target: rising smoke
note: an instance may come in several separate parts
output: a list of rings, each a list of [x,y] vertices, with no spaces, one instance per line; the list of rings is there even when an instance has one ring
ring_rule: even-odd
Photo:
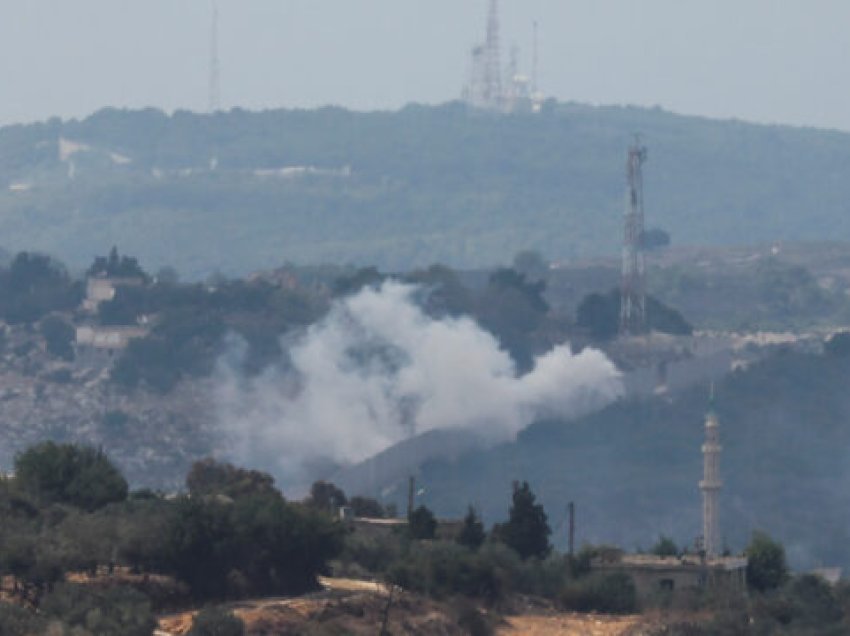
[[[308,483],[333,467],[360,462],[407,438],[433,430],[470,431],[489,444],[511,439],[536,419],[548,416],[571,417],[602,407],[622,394],[622,383],[615,367],[602,352],[589,349],[574,355],[568,345],[558,346],[536,360],[532,371],[518,378],[514,363],[492,335],[467,318],[434,319],[423,312],[414,300],[416,286],[387,281],[378,289],[369,288],[336,303],[328,315],[288,346],[290,364],[268,369],[258,377],[245,378],[239,369],[247,346],[234,336],[218,367],[218,410],[233,459],[267,467],[283,485]]]

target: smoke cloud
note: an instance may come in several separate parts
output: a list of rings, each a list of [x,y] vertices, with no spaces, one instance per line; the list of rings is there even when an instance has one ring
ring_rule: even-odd
[[[435,319],[425,314],[415,302],[416,287],[391,281],[335,303],[328,316],[287,345],[290,364],[270,368],[257,377],[247,379],[239,372],[246,345],[235,337],[218,366],[217,409],[234,459],[266,467],[284,484],[305,484],[333,467],[360,462],[405,439],[433,430],[470,431],[487,444],[510,440],[537,418],[550,416],[573,417],[599,408],[623,394],[620,373],[602,352],[589,349],[573,355],[568,345],[559,346],[537,359],[531,372],[518,377],[514,362],[493,337],[468,317]]]

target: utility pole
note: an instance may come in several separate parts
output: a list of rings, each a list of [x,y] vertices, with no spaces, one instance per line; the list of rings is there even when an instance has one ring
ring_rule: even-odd
[[[570,557],[573,557],[575,553],[574,549],[575,547],[575,504],[571,501],[568,505],[568,516],[569,520],[568,535],[568,553]]]
[[[640,138],[636,137],[635,141],[628,151],[627,170],[627,200],[625,214],[621,293],[620,333],[624,335],[645,333],[647,327],[646,318],[646,280],[644,242],[644,204],[642,167],[647,158],[647,149],[641,145]]]
[[[407,514],[409,520],[415,508],[415,500],[416,478],[412,474],[409,478],[408,487],[408,495]]]

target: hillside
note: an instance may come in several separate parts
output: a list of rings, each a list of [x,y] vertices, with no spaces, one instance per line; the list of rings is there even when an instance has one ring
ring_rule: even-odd
[[[700,452],[707,395],[702,386],[676,395],[621,401],[597,413],[570,423],[554,421],[537,423],[521,434],[517,442],[465,454],[453,461],[432,461],[421,470],[422,502],[446,516],[461,516],[470,502],[479,507],[486,519],[496,522],[506,514],[505,501],[512,479],[528,479],[548,510],[558,545],[566,545],[565,509],[568,501],[576,501],[578,542],[609,543],[630,548],[651,546],[662,533],[688,546],[701,531],[701,504],[697,485],[703,467]],[[785,543],[792,563],[799,568],[832,565],[850,567],[848,524],[847,454],[850,447],[850,405],[845,387],[850,369],[850,359],[836,356],[781,352],[747,370],[735,372],[718,385],[718,412],[721,424],[723,489],[721,516],[725,539],[732,550],[742,549],[753,529],[765,529]],[[383,483],[377,487],[400,501],[405,490],[403,481],[394,490]]]
[[[117,243],[155,268],[170,264],[188,276],[204,276],[213,271],[241,273],[290,262],[356,262],[397,270],[439,262],[460,268],[505,263],[520,249],[536,248],[555,261],[618,253],[622,207],[624,152],[634,133],[640,132],[651,151],[646,174],[648,225],[666,229],[676,244],[722,245],[804,239],[836,239],[850,235],[846,203],[850,196],[850,137],[843,133],[683,117],[655,109],[603,107],[550,103],[540,116],[489,117],[472,114],[458,103],[437,107],[412,106],[396,112],[357,113],[331,108],[309,111],[228,112],[211,116],[177,112],[103,110],[82,121],[58,121],[0,129],[0,231],[9,250],[40,248],[79,268],[103,245]]]

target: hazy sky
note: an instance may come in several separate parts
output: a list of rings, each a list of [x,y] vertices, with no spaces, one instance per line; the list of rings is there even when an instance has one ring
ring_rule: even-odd
[[[504,48],[515,42],[522,48],[524,63],[531,64],[532,21],[540,21],[540,87],[558,99],[595,103],[657,105],[682,113],[850,129],[850,1],[841,0],[502,0]],[[250,108],[310,106],[332,103],[359,109],[394,108],[411,101],[440,102],[458,97],[466,76],[470,45],[483,39],[486,0],[220,0],[222,105]],[[0,0],[0,124],[62,116],[81,116],[105,106],[206,109],[208,91],[211,0]]]

